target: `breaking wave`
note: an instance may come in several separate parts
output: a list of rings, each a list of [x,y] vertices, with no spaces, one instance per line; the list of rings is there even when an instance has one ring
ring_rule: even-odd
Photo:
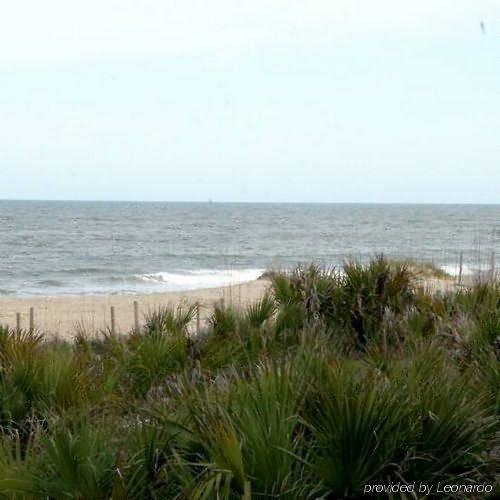
[[[265,270],[261,269],[223,270],[215,270],[204,269],[199,270],[176,272],[158,272],[149,274],[135,275],[136,278],[144,283],[151,284],[162,285],[172,290],[185,290],[201,288],[209,288],[237,284],[252,281],[259,278]]]

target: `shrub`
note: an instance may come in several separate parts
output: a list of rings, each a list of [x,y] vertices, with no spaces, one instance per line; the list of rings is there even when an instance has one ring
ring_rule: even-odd
[[[196,305],[182,303],[176,307],[170,305],[160,306],[148,312],[145,318],[145,324],[144,331],[148,334],[166,334],[181,333],[186,334],[189,323],[194,319],[196,312]]]
[[[145,328],[138,332],[89,340],[83,333],[74,344],[46,340],[37,333],[0,328],[0,498],[113,498],[117,499],[166,498],[279,498],[283,499],[358,498],[369,481],[498,483],[500,351],[499,332],[500,289],[497,283],[481,284],[466,290],[432,293],[416,286],[412,266],[378,257],[367,264],[348,262],[339,270],[304,265],[290,272],[271,273],[271,290],[259,301],[243,309],[216,304],[208,327],[195,339],[187,332],[194,313],[193,306],[161,307],[148,314]]]
[[[179,334],[169,335],[158,333],[145,335],[138,339],[134,344],[129,358],[127,362],[128,373],[132,390],[140,394],[145,395],[152,386],[164,380],[167,376],[184,369],[187,361],[187,354],[186,341],[185,337]]]

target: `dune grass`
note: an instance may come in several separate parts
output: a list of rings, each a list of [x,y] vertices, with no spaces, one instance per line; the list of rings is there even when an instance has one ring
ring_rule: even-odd
[[[499,495],[500,425],[500,284],[489,283],[441,295],[423,291],[413,265],[376,258],[366,265],[347,261],[341,271],[313,265],[271,275],[271,289],[260,301],[243,310],[216,303],[210,320],[198,338],[190,338],[187,328],[195,313],[193,306],[163,307],[149,313],[145,327],[139,332],[89,341],[81,332],[73,344],[50,341],[35,333],[0,328],[0,499],[257,499],[360,498],[366,484],[397,482],[492,484],[491,499]],[[451,493],[450,498],[471,498],[471,494]]]

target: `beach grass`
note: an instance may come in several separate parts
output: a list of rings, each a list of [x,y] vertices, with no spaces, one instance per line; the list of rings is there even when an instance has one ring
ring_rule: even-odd
[[[81,327],[74,342],[53,341],[33,332],[0,327],[0,498],[108,499],[224,499],[277,498],[283,499],[358,498],[369,484],[403,483],[491,485],[492,490],[475,498],[499,495],[500,423],[500,283],[483,283],[453,291],[431,293],[422,286],[415,264],[376,257],[368,263],[346,262],[341,269],[327,269],[313,265],[270,274],[270,290],[258,301],[242,309],[227,303],[215,303],[208,320],[196,337],[187,330],[196,313],[195,305],[167,306],[150,311],[141,330],[91,339]],[[456,492],[450,498],[472,498],[470,493]]]

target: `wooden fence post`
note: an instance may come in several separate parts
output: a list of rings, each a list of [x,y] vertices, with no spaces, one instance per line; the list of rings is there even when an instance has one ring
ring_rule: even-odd
[[[458,284],[461,285],[462,283],[463,262],[463,253],[461,250],[459,257],[459,269],[458,280]]]
[[[115,307],[113,306],[112,305],[110,309],[111,317],[111,334],[114,336],[116,332],[115,313]]]
[[[139,331],[139,315],[138,302],[136,301],[133,302],[134,312],[134,329],[137,334]]]
[[[16,331],[19,333],[21,329],[21,315],[18,311],[16,314]]]
[[[198,301],[196,304],[196,335],[198,336],[200,332],[200,304]]]
[[[491,281],[494,281],[495,277],[495,253],[496,252],[492,251],[490,259],[490,273]]]
[[[30,307],[29,312],[29,328],[30,332],[33,332],[34,330],[34,307]]]

